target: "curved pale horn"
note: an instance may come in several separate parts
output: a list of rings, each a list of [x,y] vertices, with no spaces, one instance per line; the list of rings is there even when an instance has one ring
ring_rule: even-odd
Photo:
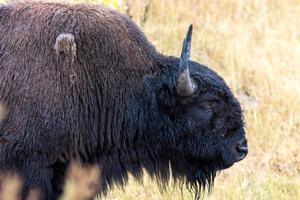
[[[191,25],[190,24],[186,38],[184,40],[181,54],[179,68],[179,75],[177,81],[176,89],[178,94],[183,97],[190,96],[196,91],[197,87],[196,83],[193,80],[190,76],[188,64],[190,55],[190,51],[192,34],[193,26]]]

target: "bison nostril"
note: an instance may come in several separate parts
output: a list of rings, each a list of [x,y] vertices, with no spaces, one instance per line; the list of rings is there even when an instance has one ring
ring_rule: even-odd
[[[242,140],[240,141],[239,141],[236,147],[236,149],[238,153],[247,154],[248,153],[247,142],[246,140]]]
[[[247,146],[237,146],[236,149],[239,153],[242,153],[247,154],[248,153],[248,149]]]

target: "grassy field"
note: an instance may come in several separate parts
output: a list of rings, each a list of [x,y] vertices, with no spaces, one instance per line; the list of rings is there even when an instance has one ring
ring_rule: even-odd
[[[162,52],[169,55],[179,55],[183,38],[190,23],[194,23],[194,34],[192,48],[192,58],[199,62],[210,66],[224,78],[241,102],[245,111],[246,128],[249,145],[249,154],[246,159],[221,173],[217,176],[213,192],[205,196],[205,199],[214,200],[224,199],[229,200],[296,200],[300,199],[300,58],[300,1],[294,0],[255,0],[251,1],[235,0],[191,0],[187,1],[175,0],[129,0],[127,10],[124,6],[118,7],[121,11],[131,15],[135,22],[139,24],[151,42]],[[171,186],[168,191],[161,192],[155,184],[146,175],[142,184],[131,180],[125,188],[113,188],[103,200],[128,200],[132,199],[141,200],[165,200],[194,199],[186,190],[181,191]]]

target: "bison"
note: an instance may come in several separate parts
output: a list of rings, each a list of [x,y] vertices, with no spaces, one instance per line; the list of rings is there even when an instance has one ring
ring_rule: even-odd
[[[189,60],[192,32],[191,25],[184,40],[180,58],[163,55],[157,51],[131,19],[115,11],[94,5],[79,4],[73,5],[58,3],[15,3],[0,6],[0,101],[5,108],[6,114],[0,123],[0,169],[1,173],[12,172],[16,173],[23,179],[22,198],[27,196],[30,188],[39,188],[42,200],[56,200],[61,192],[68,166],[74,160],[85,165],[96,165],[101,172],[98,192],[104,194],[112,184],[126,184],[129,173],[139,179],[144,169],[164,186],[171,177],[198,192],[212,185],[217,172],[229,167],[246,156],[248,150],[245,135],[242,110],[238,101],[222,78],[209,68],[196,62]]]

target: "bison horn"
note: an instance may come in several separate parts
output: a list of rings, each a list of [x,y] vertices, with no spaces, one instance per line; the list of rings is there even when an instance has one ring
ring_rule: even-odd
[[[183,97],[190,96],[196,91],[197,87],[196,83],[193,80],[190,76],[188,64],[189,63],[190,51],[192,34],[193,26],[191,25],[190,24],[186,38],[184,39],[183,44],[180,60],[179,69],[179,73],[180,73],[178,77],[176,88],[178,94]]]

